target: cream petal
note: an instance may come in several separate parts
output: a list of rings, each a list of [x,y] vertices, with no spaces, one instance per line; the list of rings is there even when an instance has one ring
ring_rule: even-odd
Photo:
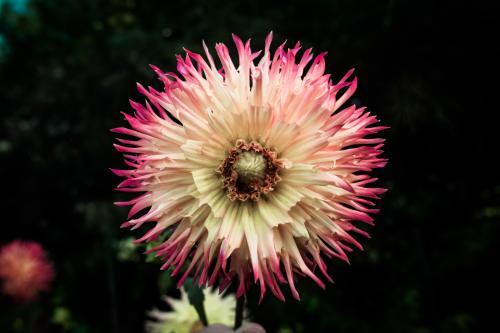
[[[197,165],[192,168],[212,168],[213,170],[224,160],[225,156],[225,150],[220,147],[214,147],[206,143],[200,141],[188,140],[181,148],[186,158]]]

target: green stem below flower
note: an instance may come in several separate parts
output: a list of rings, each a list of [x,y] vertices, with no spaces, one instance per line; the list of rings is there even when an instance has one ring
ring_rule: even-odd
[[[203,289],[198,286],[190,279],[187,279],[184,285],[187,292],[190,303],[195,309],[198,315],[200,320],[204,326],[208,326],[208,322],[204,306],[204,300],[205,298],[203,293]]]
[[[236,301],[235,317],[235,321],[234,328],[235,330],[239,328],[242,324],[243,320],[243,316],[245,299],[244,295],[243,295],[239,297],[238,297]]]

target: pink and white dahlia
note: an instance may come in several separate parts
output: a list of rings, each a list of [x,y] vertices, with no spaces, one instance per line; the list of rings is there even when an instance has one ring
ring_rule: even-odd
[[[39,292],[48,290],[54,276],[54,271],[51,262],[47,259],[45,251],[38,242],[16,240],[0,248],[0,280],[3,280],[2,289],[3,293],[10,296],[19,301],[25,302],[33,300]]]
[[[325,74],[325,52],[315,57],[309,48],[299,56],[300,44],[288,49],[282,43],[272,54],[270,49],[272,33],[266,39],[263,54],[251,50],[249,41],[243,43],[237,36],[233,36],[238,54],[238,64],[233,63],[226,45],[219,43],[214,46],[218,59],[214,59],[204,43],[205,56],[186,50],[185,57],[177,56],[177,72],[164,72],[153,66],[165,88],[160,91],[138,85],[138,89],[147,99],[144,105],[130,101],[135,113],[124,115],[130,126],[117,128],[112,131],[137,139],[118,139],[117,150],[123,153],[130,170],[113,170],[116,174],[125,178],[117,188],[123,192],[142,192],[139,197],[117,205],[131,205],[129,220],[123,224],[136,229],[148,222],[154,226],[137,242],[150,242],[165,234],[166,240],[152,250],[166,261],[162,268],[172,268],[174,276],[180,273],[179,286],[191,274],[201,286],[219,284],[223,291],[236,276],[239,282],[237,296],[243,294],[252,282],[259,283],[262,297],[268,287],[279,299],[284,299],[280,284],[287,283],[294,297],[300,298],[295,286],[296,275],[307,276],[324,288],[323,278],[331,281],[324,258],[335,257],[348,262],[347,254],[353,247],[363,248],[351,234],[369,235],[357,227],[357,222],[373,224],[373,202],[385,189],[368,186],[375,181],[368,173],[387,164],[380,156],[384,139],[372,136],[383,129],[376,117],[354,105],[341,108],[353,94],[358,83],[351,70],[337,82],[333,82],[329,74]]]

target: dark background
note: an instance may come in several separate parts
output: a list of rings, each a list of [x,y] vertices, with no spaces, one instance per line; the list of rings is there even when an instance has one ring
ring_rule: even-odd
[[[0,332],[102,332],[123,333],[142,332],[147,309],[161,305],[160,296],[166,292],[176,294],[174,284],[139,250],[127,250],[128,237],[141,235],[118,227],[127,214],[111,203],[127,196],[113,191],[118,180],[107,168],[122,166],[120,155],[113,150],[110,128],[125,124],[119,111],[129,110],[128,98],[142,99],[135,90],[135,82],[161,87],[147,64],[174,70],[174,54],[182,52],[182,46],[200,52],[202,38],[210,45],[219,41],[230,43],[230,32],[253,38],[255,49],[262,47],[264,36],[273,29],[276,43],[286,38],[291,44],[298,40],[317,51],[328,51],[327,69],[337,79],[354,66],[360,82],[355,101],[367,106],[391,129],[382,134],[387,138],[386,154],[391,163],[380,174],[380,184],[390,189],[381,203],[382,209],[364,253],[354,252],[350,267],[338,261],[329,266],[336,282],[324,291],[309,281],[301,280],[298,284],[303,300],[298,303],[288,296],[285,304],[269,295],[259,307],[252,295],[249,304],[251,317],[272,332],[335,332],[339,333],[398,332],[490,332],[487,325],[496,321],[498,306],[491,305],[498,285],[497,261],[500,214],[500,195],[498,122],[494,119],[498,111],[498,77],[492,72],[499,58],[492,48],[499,42],[493,28],[498,15],[491,4],[481,2],[380,0],[360,1],[167,1],[31,0],[24,6],[3,4],[0,15],[0,162],[2,182],[0,244],[16,238],[38,240],[46,247],[55,265],[57,275],[51,291],[29,305],[19,305],[0,295]]]

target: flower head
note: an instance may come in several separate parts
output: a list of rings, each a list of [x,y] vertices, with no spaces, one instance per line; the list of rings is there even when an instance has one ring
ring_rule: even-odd
[[[163,312],[155,309],[148,313],[156,321],[148,321],[146,325],[148,333],[193,333],[201,330],[203,326],[199,320],[198,315],[194,307],[190,303],[186,292],[181,288],[181,299],[176,299],[165,296],[165,302],[171,306],[172,310],[167,312]],[[208,322],[211,324],[222,324],[228,326],[233,325],[235,312],[236,302],[235,297],[224,297],[216,292],[212,291],[208,288],[203,289],[204,299],[204,306]]]
[[[363,108],[352,105],[340,108],[355,92],[357,80],[352,78],[352,69],[335,84],[325,72],[325,52],[314,57],[310,48],[299,55],[300,45],[287,49],[283,43],[272,53],[270,49],[272,37],[271,33],[266,39],[263,54],[251,50],[249,40],[245,43],[233,35],[238,55],[238,64],[232,63],[227,46],[220,43],[215,45],[219,66],[204,43],[205,56],[186,50],[186,57],[177,56],[177,73],[164,72],[153,66],[165,88],[160,91],[138,85],[138,89],[148,100],[144,105],[131,101],[134,115],[123,114],[131,127],[115,128],[114,132],[137,139],[119,139],[116,149],[124,154],[129,170],[113,170],[126,179],[117,186],[122,191],[144,193],[130,201],[116,204],[132,206],[126,226],[138,228],[146,222],[155,225],[137,242],[148,242],[157,239],[160,234],[168,235],[165,241],[152,250],[165,259],[164,268],[173,268],[173,276],[181,272],[180,285],[191,273],[201,285],[219,283],[224,290],[236,276],[239,284],[237,295],[243,294],[252,282],[259,283],[262,297],[268,288],[279,298],[284,299],[280,284],[288,283],[294,297],[299,298],[295,285],[295,276],[308,276],[324,288],[324,283],[318,274],[331,281],[324,259],[332,256],[347,261],[347,252],[362,246],[351,234],[369,235],[357,226],[359,221],[372,225],[373,200],[386,190],[368,186],[375,181],[368,173],[387,164],[380,156],[384,140],[373,136],[385,127],[377,125],[378,120]]]
[[[0,279],[3,280],[2,288],[2,292],[20,301],[26,302],[34,299],[39,292],[47,290],[54,276],[52,264],[47,260],[45,251],[38,242],[16,240],[0,248]]]

